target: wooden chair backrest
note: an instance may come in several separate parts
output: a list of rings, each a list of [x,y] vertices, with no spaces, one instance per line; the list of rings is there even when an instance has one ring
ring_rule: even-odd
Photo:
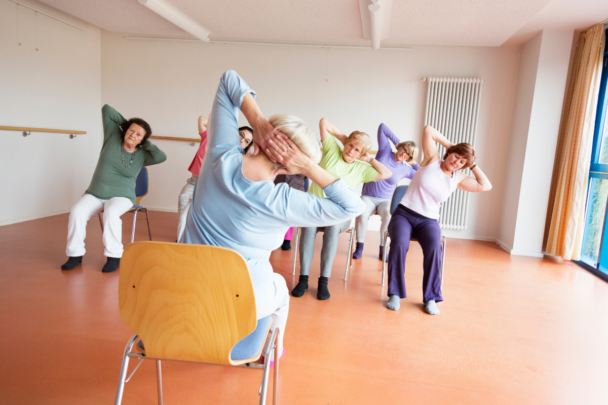
[[[254,293],[248,269],[243,257],[235,251],[221,247],[155,242],[137,242],[127,246],[122,257],[119,280],[119,308],[121,317],[142,339],[148,357],[226,364],[234,364],[230,359],[230,352],[234,345],[256,329],[256,309]]]

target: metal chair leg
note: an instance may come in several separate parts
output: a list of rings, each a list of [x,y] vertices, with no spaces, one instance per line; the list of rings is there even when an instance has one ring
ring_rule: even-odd
[[[125,381],[128,369],[129,359],[128,354],[130,353],[133,346],[139,335],[135,334],[131,338],[127,343],[123,355],[123,360],[120,372],[119,378],[119,382],[117,390],[115,401],[115,405],[120,405],[121,403],[124,390]]]
[[[149,236],[149,240],[152,241],[152,238],[150,225],[149,220],[149,216],[147,208],[143,208],[142,210],[145,210],[147,223]]]
[[[298,249],[298,244],[299,238],[300,228],[296,228],[295,231],[296,234],[294,252],[294,257],[292,271],[292,276],[295,275],[296,264]]]
[[[386,259],[388,248],[388,241],[389,237],[388,232],[385,232],[384,237],[384,245],[382,263],[382,280],[381,284],[383,287],[385,282],[386,264]]]
[[[156,363],[156,367],[157,385],[158,399],[158,403],[159,405],[163,405],[163,401],[162,382],[162,375],[161,364],[161,360],[157,360]]]
[[[134,242],[135,230],[137,217],[137,213],[139,209],[136,208],[134,212],[132,232],[131,244],[132,243]]]
[[[345,271],[344,276],[344,281],[347,281],[347,277],[349,266],[351,262],[352,249],[353,239],[355,232],[354,228],[351,228],[351,233],[349,243],[349,247],[347,253],[347,259]]]
[[[264,355],[264,356],[268,361],[265,362],[263,372],[263,379],[259,390],[260,400],[259,405],[265,405],[267,394],[268,383],[268,379],[270,364],[270,353],[271,351],[277,343],[276,337],[279,331],[278,328],[273,331],[271,336],[269,345]],[[275,353],[275,358],[274,360],[276,365],[278,357]]]
[[[274,357],[274,364],[275,370],[274,368],[273,389],[273,405],[278,405],[278,398],[279,376],[279,364],[280,356],[278,343],[280,332],[277,327],[277,333],[275,342]]]
[[[444,278],[444,271],[445,255],[447,240],[447,239],[444,235],[442,238],[442,258],[441,269],[441,273],[440,290],[442,291],[443,282]]]

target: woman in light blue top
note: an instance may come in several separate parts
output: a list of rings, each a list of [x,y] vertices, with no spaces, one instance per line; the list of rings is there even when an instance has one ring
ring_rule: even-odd
[[[311,130],[298,117],[279,115],[265,119],[254,100],[255,93],[233,70],[222,75],[213,106],[208,133],[208,149],[196,187],[181,243],[221,246],[234,249],[244,256],[249,269],[255,294],[258,320],[273,314],[273,328],[278,327],[280,331],[279,352],[282,352],[282,339],[289,308],[289,293],[284,279],[273,271],[269,259],[271,251],[279,247],[289,227],[326,226],[337,224],[361,214],[365,206],[361,199],[341,180],[337,180],[316,164],[320,156],[319,144]],[[290,188],[285,184],[274,185],[272,181],[277,174],[299,174],[303,174],[322,187],[328,198],[324,199]],[[244,157],[238,134],[238,115],[239,107],[254,130],[255,155]],[[258,145],[266,145],[265,153],[259,151]],[[267,154],[280,163],[272,163]],[[274,140],[268,135],[274,131]]]

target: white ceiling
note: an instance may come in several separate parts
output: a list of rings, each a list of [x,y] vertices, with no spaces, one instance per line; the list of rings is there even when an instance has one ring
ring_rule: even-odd
[[[583,28],[608,18],[608,0],[393,0],[390,39],[382,41],[382,46],[431,45],[486,46],[515,45],[526,40],[540,30],[546,28]],[[364,39],[358,0],[168,0],[212,31],[211,40],[340,45],[369,45],[369,40]],[[44,3],[105,30],[129,35],[159,37],[192,38],[192,36],[133,0],[39,0]]]

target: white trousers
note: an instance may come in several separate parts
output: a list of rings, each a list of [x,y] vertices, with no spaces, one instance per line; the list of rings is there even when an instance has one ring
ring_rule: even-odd
[[[273,272],[273,281],[275,288],[275,294],[273,298],[258,314],[258,318],[262,318],[271,313],[272,317],[272,332],[278,327],[280,332],[278,342],[279,353],[282,353],[283,349],[283,342],[289,310],[290,295],[284,278],[279,274]],[[274,359],[272,355],[270,359]]]
[[[180,194],[178,198],[178,213],[179,217],[178,228],[177,240],[179,240],[185,229],[186,221],[188,213],[191,203],[195,186],[198,178],[197,176],[192,175],[187,181],[186,185],[182,189]]]
[[[108,200],[99,199],[86,193],[71,209],[69,218],[66,254],[70,257],[84,256],[85,252],[86,225],[89,219],[104,209],[103,218],[102,222],[104,226],[103,234],[104,254],[107,257],[120,258],[123,252],[123,246],[121,242],[122,236],[122,222],[120,217],[126,212],[133,207],[133,203],[129,199],[122,197],[115,197]]]
[[[390,211],[390,199],[384,199],[363,195],[362,198],[366,206],[365,211],[360,216],[356,218],[356,230],[357,242],[363,243],[366,235],[369,217],[373,214],[376,213],[381,216],[380,242],[380,246],[383,246],[384,240],[384,234],[387,230],[391,218]]]

